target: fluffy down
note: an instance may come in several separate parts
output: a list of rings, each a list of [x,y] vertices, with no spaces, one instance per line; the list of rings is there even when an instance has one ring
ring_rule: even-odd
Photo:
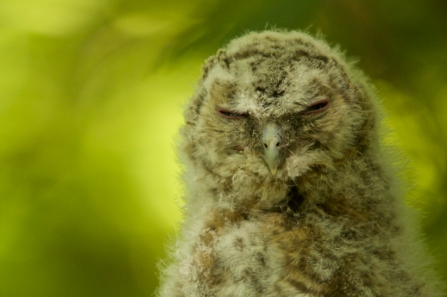
[[[171,260],[162,270],[162,285],[158,292],[159,297],[233,297],[276,296],[315,297],[319,296],[392,297],[439,297],[421,242],[413,225],[411,212],[403,202],[403,195],[391,164],[392,160],[381,146],[379,137],[380,111],[370,82],[336,49],[330,48],[324,41],[301,32],[266,31],[259,33],[253,32],[234,40],[205,62],[197,90],[185,109],[185,125],[181,131],[182,138],[181,153],[187,168],[183,176],[187,189],[183,223],[180,236],[172,247]]]

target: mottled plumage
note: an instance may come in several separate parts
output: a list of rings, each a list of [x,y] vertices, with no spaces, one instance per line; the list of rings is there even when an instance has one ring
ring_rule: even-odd
[[[245,297],[284,296],[307,297],[328,296],[437,297],[441,295],[433,287],[434,279],[428,268],[421,242],[414,227],[391,165],[392,160],[380,145],[379,135],[380,113],[372,87],[362,73],[354,68],[337,49],[332,49],[323,41],[299,32],[266,31],[261,33],[250,33],[233,41],[206,61],[198,88],[185,111],[185,125],[182,129],[182,155],[187,166],[184,178],[186,185],[184,220],[180,237],[173,248],[172,261],[162,272],[162,285],[158,294],[162,297]]]

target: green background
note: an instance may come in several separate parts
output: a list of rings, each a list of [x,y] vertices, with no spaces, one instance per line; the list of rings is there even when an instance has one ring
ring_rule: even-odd
[[[164,257],[165,245],[175,235],[181,216],[179,209],[183,186],[178,176],[181,166],[177,163],[176,150],[183,106],[193,92],[203,60],[232,38],[250,30],[269,28],[307,29],[314,34],[321,30],[330,44],[340,44],[349,56],[359,58],[358,65],[371,77],[386,108],[386,124],[392,129],[388,140],[400,148],[408,163],[402,175],[410,184],[407,201],[424,213],[421,225],[427,244],[444,283],[447,276],[447,2],[442,0],[309,1],[285,0],[230,1],[168,0],[159,1],[121,0],[1,0],[0,5],[0,296],[151,296],[157,286],[157,262]]]

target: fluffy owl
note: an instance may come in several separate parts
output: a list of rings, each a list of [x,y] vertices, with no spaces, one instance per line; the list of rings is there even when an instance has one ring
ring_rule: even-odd
[[[172,249],[171,262],[162,269],[162,284],[157,295],[164,297],[258,297],[264,296],[327,297],[390,297],[440,297],[420,240],[412,223],[392,167],[393,160],[380,145],[379,134],[380,113],[375,95],[367,79],[336,49],[332,49],[323,41],[301,32],[264,31],[260,33],[253,32],[232,41],[205,62],[197,90],[186,107],[181,149],[187,167],[184,177],[186,188],[184,219],[180,235]]]

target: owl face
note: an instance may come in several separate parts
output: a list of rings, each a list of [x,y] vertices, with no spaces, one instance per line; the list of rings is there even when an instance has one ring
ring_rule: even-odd
[[[218,175],[231,177],[241,172],[254,174],[265,179],[287,180],[292,179],[316,168],[330,168],[337,160],[342,159],[359,140],[360,127],[364,125],[365,119],[359,91],[351,82],[343,67],[338,64],[335,58],[318,52],[316,48],[305,50],[300,42],[295,40],[295,46],[286,45],[257,36],[251,47],[251,51],[247,53],[247,43],[242,50],[235,46],[226,51],[220,51],[210,62],[203,79],[196,101],[200,102],[199,107],[195,106],[195,118],[190,121],[195,123],[190,128],[194,130],[193,136],[195,160],[201,160],[201,165]]]

